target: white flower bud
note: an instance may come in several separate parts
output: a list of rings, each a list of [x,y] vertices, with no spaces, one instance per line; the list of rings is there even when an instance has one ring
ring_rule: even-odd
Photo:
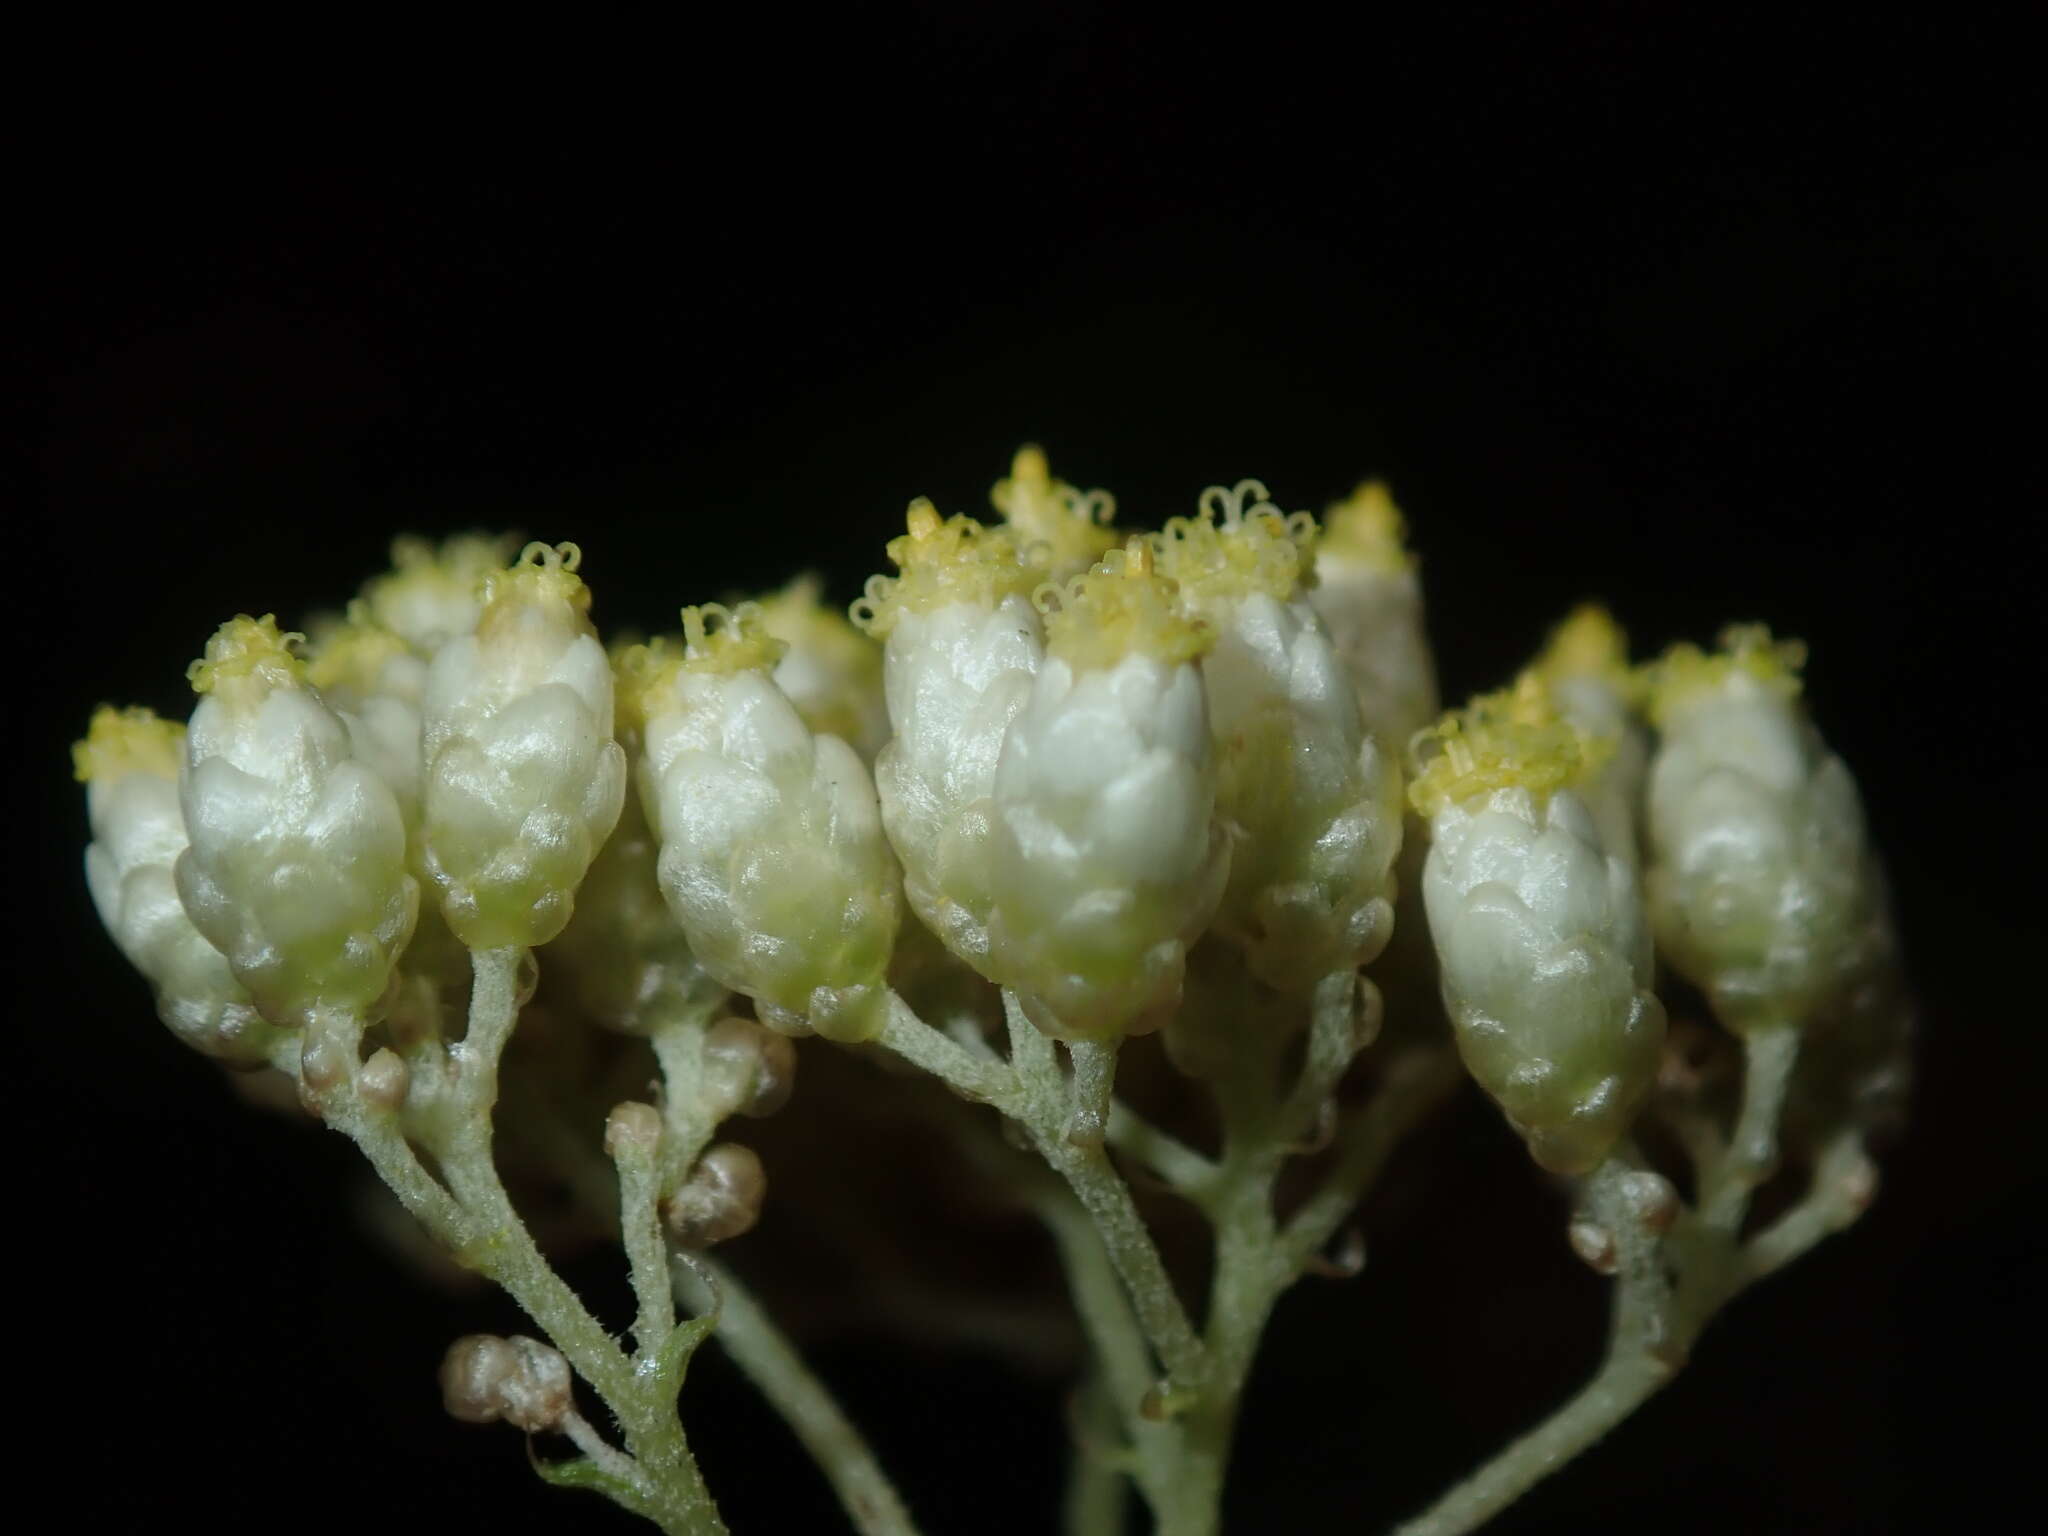
[[[757,601],[767,633],[786,647],[772,675],[814,734],[838,735],[871,764],[890,736],[881,647],[850,623],[844,611],[821,603],[822,584],[816,576],[806,574],[775,593]]]
[[[719,1143],[704,1154],[681,1188],[663,1206],[663,1217],[677,1244],[688,1249],[702,1249],[744,1234],[759,1222],[768,1182],[761,1161],[751,1149],[736,1143]]]
[[[1605,849],[1588,807],[1569,784],[1582,767],[1587,743],[1560,719],[1538,679],[1528,674],[1512,693],[1492,696],[1449,718],[1418,744],[1428,759],[1409,794],[1433,831],[1422,884],[1446,1002],[1464,1063],[1526,1139],[1537,1161],[1553,1171],[1579,1174],[1597,1165],[1629,1125],[1654,1079],[1665,1025],[1662,1007],[1649,989],[1651,952],[1636,877],[1629,863]]]
[[[396,797],[373,769],[353,757],[347,728],[304,678],[304,667],[271,619],[242,616],[223,626],[191,672],[201,698],[190,725],[180,799],[191,843],[175,864],[179,894],[198,929],[225,954],[237,978],[273,1022],[299,1024],[317,1007],[366,1010],[381,997],[414,923],[419,890],[405,870],[405,832]]]
[[[1552,634],[1533,670],[1542,678],[1562,718],[1583,737],[1604,743],[1598,761],[1588,764],[1576,787],[1599,827],[1604,849],[1640,868],[1637,831],[1648,773],[1649,739],[1638,712],[1643,690],[1640,674],[1628,667],[1626,637],[1604,608],[1587,603],[1574,610]]]
[[[160,1018],[183,1041],[204,1053],[243,1063],[265,1060],[272,1034],[221,953],[194,926],[177,894],[174,865],[188,844],[179,803],[177,780],[183,753],[184,727],[160,719],[147,709],[102,707],[93,717],[87,738],[74,746],[75,774],[87,787],[88,816],[93,838],[85,853],[86,878],[94,904],[111,938],[154,989]]]
[[[717,607],[684,610],[687,641],[680,654],[665,644],[638,648],[632,661],[644,734],[643,787],[661,842],[659,874],[664,893],[700,964],[722,983],[753,997],[765,1021],[784,1029],[810,1027],[837,1039],[869,1038],[886,1016],[886,968],[898,921],[896,874],[884,839],[872,781],[857,754],[836,736],[813,736],[769,675],[780,651],[749,604],[732,613]]]
[[[1150,546],[1137,542],[1047,598],[1049,653],[1005,736],[993,788],[993,903],[985,974],[1016,991],[1029,1018],[1049,1034],[1098,1040],[1157,1027],[1180,998],[1187,949],[1212,916],[1228,869],[1228,845],[1215,819],[1208,725],[1196,659],[1209,640],[1204,629],[1175,613],[1172,583],[1152,574]]]
[[[543,1342],[524,1336],[471,1335],[457,1340],[448,1349],[439,1372],[446,1412],[462,1422],[485,1424],[503,1420],[530,1434],[554,1429],[573,1411],[573,1380],[567,1362],[559,1352]]]
[[[393,569],[366,582],[357,604],[351,604],[351,619],[379,627],[400,638],[416,657],[429,661],[443,645],[475,631],[483,607],[485,579],[501,571],[518,545],[517,536],[472,534],[452,536],[437,547],[414,535],[396,538],[391,549]]]
[[[1653,860],[1648,883],[1658,944],[1676,969],[1707,992],[1721,1021],[1736,1029],[1800,1023],[1830,1007],[1881,956],[1890,940],[1881,879],[1869,846],[1857,790],[1845,765],[1827,749],[1798,703],[1800,646],[1773,643],[1765,630],[1736,628],[1724,636],[1724,653],[1706,657],[1690,646],[1676,649],[1654,668],[1652,710],[1663,736],[1651,770],[1649,804]]]
[[[1369,480],[1328,511],[1315,552],[1315,580],[1307,599],[1323,621],[1350,678],[1365,726],[1392,750],[1400,750],[1415,733],[1436,719],[1439,707],[1435,669],[1425,627],[1421,592],[1414,558],[1404,545],[1402,516],[1383,483]]]
[[[1248,481],[1204,492],[1201,516],[1171,519],[1157,541],[1159,570],[1178,583],[1180,606],[1208,626],[1216,638],[1202,665],[1216,765],[1218,809],[1233,835],[1229,883],[1216,918],[1218,930],[1240,945],[1259,978],[1284,991],[1301,992],[1332,971],[1353,969],[1377,956],[1392,929],[1391,870],[1401,837],[1400,772],[1364,726],[1351,682],[1303,590],[1315,525],[1305,512],[1288,519],[1264,500],[1264,486]]]
[[[1061,583],[1088,570],[1118,545],[1111,525],[1115,512],[1115,498],[1103,490],[1083,492],[1052,476],[1043,449],[1027,444],[1013,458],[1010,475],[993,486],[990,501],[1020,546],[1043,554],[1039,562],[1048,578]]]
[[[589,591],[574,573],[581,557],[573,544],[554,550],[535,543],[512,569],[490,577],[476,631],[444,644],[431,665],[424,704],[422,836],[426,867],[438,888],[449,925],[472,948],[539,945],[560,932],[571,914],[575,890],[618,817],[625,786],[624,754],[614,740],[611,664],[587,619]]]
[[[888,545],[901,576],[871,578],[867,596],[853,607],[854,621],[884,643],[886,695],[894,736],[877,758],[875,776],[885,828],[903,868],[906,895],[919,917],[956,954],[979,968],[986,967],[988,916],[994,895],[990,803],[1004,732],[1029,690],[1044,653],[1041,620],[1028,595],[1043,579],[1043,569],[1026,561],[1012,532],[986,529],[964,516],[942,521],[927,501],[910,507],[908,532]]]

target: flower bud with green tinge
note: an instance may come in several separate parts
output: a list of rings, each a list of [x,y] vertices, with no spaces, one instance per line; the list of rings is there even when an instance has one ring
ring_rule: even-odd
[[[1181,610],[1202,622],[1216,638],[1202,665],[1216,767],[1218,811],[1233,834],[1230,874],[1216,928],[1238,943],[1261,980],[1286,992],[1303,993],[1325,974],[1358,967],[1378,955],[1393,927],[1391,868],[1401,840],[1400,776],[1397,764],[1363,726],[1352,684],[1305,592],[1316,532],[1308,513],[1282,516],[1258,481],[1204,491],[1200,516],[1171,519],[1155,542],[1159,571],[1178,584]]]
[[[812,1028],[837,1039],[868,1039],[887,1017],[885,973],[898,922],[897,874],[884,837],[873,785],[859,756],[837,736],[813,736],[770,675],[780,652],[751,605],[684,609],[685,645],[638,647],[629,661],[644,731],[643,786],[649,819],[659,830],[661,887],[699,962],[717,981],[754,998],[764,1021],[784,1029]]]
[[[994,783],[992,836],[994,891],[985,975],[1016,991],[1028,1017],[1048,1034],[1100,1041],[1157,1027],[1180,998],[1187,950],[1212,917],[1228,871],[1228,842],[1215,817],[1209,731],[1197,660],[1211,640],[1205,628],[1176,611],[1173,584],[1153,573],[1151,546],[1137,539],[1087,574],[1046,593],[1048,654],[1005,734]]]
[[[884,645],[884,683],[893,736],[876,759],[875,777],[884,825],[903,870],[906,896],[913,910],[954,954],[981,970],[987,962],[987,921],[996,894],[991,853],[993,784],[1005,730],[1025,699],[1043,657],[1043,628],[1029,595],[1044,581],[1044,566],[1030,562],[1012,530],[986,528],[963,515],[943,520],[929,502],[918,501],[908,510],[908,532],[889,543],[888,552],[901,574],[870,578],[866,596],[851,609],[853,620]]]
[[[1561,1173],[1584,1173],[1599,1163],[1629,1126],[1655,1079],[1664,1031],[1664,1010],[1649,989],[1651,950],[1633,867],[1603,846],[1597,824],[1572,785],[1591,745],[1559,717],[1540,681],[1527,674],[1514,690],[1480,699],[1417,739],[1418,771],[1409,798],[1431,824],[1432,842],[1424,870],[1424,896],[1457,1045],[1469,1071],[1503,1109],[1542,1166]]]
[[[560,933],[572,912],[575,890],[619,815],[626,779],[624,755],[614,739],[611,665],[588,620],[589,591],[575,573],[581,557],[573,544],[554,549],[533,543],[512,568],[489,577],[476,631],[444,644],[431,664],[423,713],[422,754],[426,765],[421,829],[426,863],[451,929],[472,949],[538,945]]]
[[[1738,1030],[1801,1023],[1834,1005],[1890,943],[1882,885],[1854,783],[1842,761],[1827,749],[1799,704],[1800,646],[1773,642],[1761,628],[1729,630],[1720,653],[1708,656],[1687,645],[1675,649],[1651,669],[1651,710],[1662,734],[1649,782],[1652,859],[1647,884],[1659,948],[1677,970],[1707,993],[1723,1023]]]
[[[374,770],[353,756],[348,728],[305,679],[303,664],[270,618],[242,617],[222,626],[190,673],[200,700],[188,732],[180,798],[191,845],[176,860],[177,889],[194,923],[221,952],[266,1017],[277,1023],[302,1024],[318,1007],[360,1013],[379,1002],[414,924],[419,888],[405,869],[405,828],[396,796]]]
[[[188,843],[179,803],[178,775],[183,756],[184,728],[139,707],[119,711],[107,705],[95,713],[87,737],[73,748],[76,775],[87,787],[88,816],[93,839],[85,854],[87,884],[108,934],[154,989],[160,1018],[181,1040],[204,1053],[239,1063],[264,1061],[274,1034],[232,972],[224,955],[197,930],[179,898],[173,869]]]

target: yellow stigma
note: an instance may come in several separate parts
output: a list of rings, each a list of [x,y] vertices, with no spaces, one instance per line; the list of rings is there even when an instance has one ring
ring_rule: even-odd
[[[93,715],[86,737],[72,746],[74,776],[79,783],[112,782],[136,773],[173,780],[179,773],[185,729],[182,724],[164,720],[147,707],[133,706],[123,709],[103,704]]]
[[[204,656],[191,664],[186,674],[195,692],[204,696],[247,679],[265,692],[278,687],[297,685],[304,677],[306,667],[292,648],[305,637],[295,632],[279,632],[273,614],[257,618],[239,615],[222,626],[208,642]]]
[[[505,567],[517,543],[517,535],[469,533],[452,536],[436,546],[422,537],[407,535],[396,538],[391,547],[392,569],[366,582],[360,596],[369,620],[402,637],[412,638],[411,620],[423,609],[434,610],[479,600],[485,579]]]
[[[1446,807],[1502,788],[1521,787],[1541,798],[1574,781],[1604,760],[1613,743],[1583,735],[1560,716],[1541,676],[1528,670],[1508,689],[1474,698],[1465,709],[1447,713],[1438,724],[1419,733],[1409,749],[1413,774],[1407,791],[1411,806],[1427,819]]]
[[[1046,618],[1047,650],[1077,670],[1111,667],[1130,654],[1141,653],[1168,665],[1191,661],[1208,649],[1214,638],[1206,625],[1176,611],[1177,584],[1156,572],[1152,542],[1134,535],[1123,550],[1113,550],[1092,569],[1061,586],[1047,583],[1034,598]]]
[[[1043,563],[1029,559],[1015,532],[1007,528],[990,529],[963,515],[943,519],[927,499],[913,501],[907,512],[907,533],[888,542],[887,555],[901,573],[895,577],[880,575],[869,578],[864,596],[848,609],[853,623],[873,638],[885,640],[902,613],[929,611],[961,602],[991,608],[1012,594],[1030,592],[1045,576]]]
[[[1202,492],[1197,516],[1170,518],[1163,531],[1153,537],[1160,572],[1180,586],[1194,600],[1238,598],[1261,592],[1283,601],[1297,595],[1310,580],[1317,529],[1312,515],[1302,511],[1287,516],[1269,502],[1264,484],[1247,479],[1230,488],[1211,486]],[[1257,498],[1248,509],[1247,498]]]
[[[1691,643],[1680,643],[1643,669],[1652,720],[1661,726],[1675,706],[1706,691],[1719,689],[1737,677],[1748,679],[1787,699],[1796,698],[1802,688],[1800,673],[1806,659],[1806,647],[1797,639],[1775,640],[1766,625],[1731,625],[1722,631],[1719,652],[1705,653]]]
[[[1413,569],[1415,559],[1405,544],[1405,520],[1385,482],[1375,479],[1362,482],[1347,498],[1328,507],[1320,548],[1331,556],[1360,563],[1390,574],[1401,574]]]
[[[307,677],[320,691],[347,694],[360,698],[376,692],[389,662],[411,654],[403,639],[371,618],[367,602],[360,599],[350,603],[346,619],[319,627],[307,653]]]
[[[1045,544],[1050,568],[1055,572],[1085,570],[1117,545],[1112,523],[1116,500],[1102,489],[1085,492],[1052,477],[1044,451],[1035,445],[1026,445],[1014,455],[1009,478],[998,481],[991,490],[991,503],[1023,545]]]

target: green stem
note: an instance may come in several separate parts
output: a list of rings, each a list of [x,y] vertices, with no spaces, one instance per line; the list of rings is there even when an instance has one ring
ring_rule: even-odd
[[[517,972],[524,955],[516,947],[475,951],[470,1024],[460,1048],[457,1091],[465,1112],[444,1153],[443,1166],[450,1188],[476,1225],[471,1252],[479,1267],[507,1291],[605,1401],[618,1420],[647,1489],[642,1511],[673,1536],[723,1536],[725,1527],[698,1470],[677,1418],[673,1375],[657,1371],[640,1372],[542,1256],[504,1190],[492,1157],[490,1111],[496,1100],[498,1061],[517,1019]]]
[[[1740,1228],[1755,1189],[1773,1172],[1777,1158],[1777,1128],[1800,1044],[1800,1030],[1787,1024],[1749,1031],[1742,1036],[1746,1063],[1741,1106],[1734,1131],[1719,1159],[1705,1171],[1699,1207],[1701,1218],[1708,1226],[1731,1234]]]
[[[916,1528],[902,1500],[862,1436],[753,1297],[728,1270],[705,1258],[694,1262],[711,1276],[710,1283],[690,1265],[677,1265],[674,1282],[697,1312],[717,1311],[716,1338],[787,1423],[829,1481],[860,1536],[915,1536]]]

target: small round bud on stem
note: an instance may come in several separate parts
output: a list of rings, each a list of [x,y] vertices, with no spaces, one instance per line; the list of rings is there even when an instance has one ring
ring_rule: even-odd
[[[704,1047],[707,1101],[722,1115],[736,1113],[756,1119],[774,1114],[787,1102],[793,1092],[797,1053],[791,1039],[753,1020],[731,1015],[715,1022],[706,1033]]]
[[[707,1248],[751,1230],[758,1222],[766,1190],[766,1174],[758,1156],[750,1148],[734,1143],[721,1143],[706,1152],[684,1185],[665,1203],[664,1216],[668,1229],[680,1247],[695,1249]]]
[[[1568,1239],[1575,1253],[1590,1267],[1600,1274],[1614,1274],[1618,1266],[1618,1250],[1614,1235],[1605,1227],[1591,1220],[1579,1219],[1572,1222],[1568,1230]]]
[[[628,1101],[618,1105],[611,1111],[607,1121],[604,1144],[607,1155],[616,1160],[632,1155],[651,1157],[658,1147],[662,1134],[662,1118],[652,1106],[640,1102]]]
[[[358,1082],[363,1098],[375,1108],[395,1112],[405,1103],[409,1085],[409,1070],[404,1060],[388,1047],[375,1051],[360,1069]]]
[[[1680,1202],[1676,1189],[1668,1180],[1653,1171],[1639,1170],[1627,1174],[1622,1184],[1623,1199],[1631,1216],[1648,1232],[1660,1234],[1669,1229],[1678,1214]]]
[[[573,1412],[572,1377],[565,1358],[549,1345],[523,1335],[509,1338],[481,1334],[462,1337],[449,1347],[440,1368],[440,1381],[446,1410],[459,1421],[487,1424],[501,1419],[530,1434],[554,1428]]]

